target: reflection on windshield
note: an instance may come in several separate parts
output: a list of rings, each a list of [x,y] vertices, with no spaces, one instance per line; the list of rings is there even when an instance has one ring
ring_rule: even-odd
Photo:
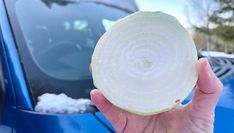
[[[20,29],[20,32],[16,31],[21,35],[16,36],[16,40],[24,40],[17,42],[19,52],[24,66],[27,79],[29,85],[34,99],[36,101],[37,96],[47,93],[52,93],[56,94],[63,93],[73,98],[88,98],[90,90],[94,88],[92,81],[91,73],[89,71],[89,66],[91,62],[91,57],[95,46],[98,40],[102,35],[114,22],[128,14],[128,13],[117,8],[111,7],[106,5],[89,2],[80,2],[56,0],[18,0],[15,4],[15,14],[16,19],[13,19],[14,22],[18,22],[17,28],[13,27],[13,29]]]
[[[43,4],[34,0],[30,2],[27,1],[29,6],[25,5],[24,0],[22,0],[16,3],[16,12],[28,46],[32,55],[39,67],[47,74],[53,77],[61,79],[70,80],[86,79],[91,77],[88,67],[91,61],[91,56],[94,48],[97,41],[104,32],[118,19],[126,15],[124,12],[114,9],[111,14],[106,11],[107,7],[103,5],[99,5],[91,3],[82,3],[76,4],[72,1],[56,0],[41,0],[48,5],[52,3],[66,4],[67,3],[73,3],[66,6],[54,6],[50,9]],[[27,8],[33,12],[28,12],[25,8]]]
[[[102,22],[106,31],[112,27],[116,22],[116,21],[109,20],[107,19],[103,19]]]

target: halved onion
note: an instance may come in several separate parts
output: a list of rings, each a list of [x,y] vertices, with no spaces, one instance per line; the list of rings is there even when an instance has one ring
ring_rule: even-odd
[[[127,111],[141,115],[147,115],[156,114],[173,108],[186,98],[196,84],[198,74],[196,65],[197,57],[197,53],[195,45],[191,37],[173,16],[160,12],[137,12],[119,21],[101,37],[97,44],[92,57],[92,70],[94,83],[97,88],[101,90],[105,97],[113,104]]]

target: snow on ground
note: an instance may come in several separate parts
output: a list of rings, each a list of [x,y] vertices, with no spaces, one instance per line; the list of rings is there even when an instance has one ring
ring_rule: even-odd
[[[65,114],[82,113],[84,113],[90,105],[94,105],[93,104],[90,99],[73,99],[64,94],[63,93],[58,95],[54,94],[52,94],[46,93],[38,97],[38,102],[35,108],[35,111],[44,113],[48,113]]]
[[[201,54],[205,56],[217,57],[221,57],[234,58],[234,55],[232,54],[228,54],[223,52],[211,51],[201,51]]]

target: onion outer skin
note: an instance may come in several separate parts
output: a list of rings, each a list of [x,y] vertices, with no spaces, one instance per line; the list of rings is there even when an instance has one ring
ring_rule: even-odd
[[[92,58],[92,73],[94,84],[103,94],[112,104],[120,108],[129,112],[143,116],[146,116],[156,114],[167,111],[179,105],[189,94],[192,90],[193,88],[196,84],[198,77],[198,73],[196,65],[197,55],[197,53],[195,45],[192,39],[185,29],[179,23],[174,17],[164,13],[160,12],[144,12],[140,11],[127,16],[127,17],[120,20],[101,37],[98,42],[95,48]],[[171,103],[166,106],[158,108],[150,109],[137,109],[127,106],[126,107],[126,103],[121,102],[117,99],[116,99],[112,96],[111,96],[107,90],[112,88],[110,88],[106,87],[103,82],[105,81],[100,80],[101,75],[100,72],[98,65],[99,65],[98,61],[102,60],[99,55],[102,54],[104,45],[110,45],[106,42],[108,42],[110,35],[114,34],[117,31],[123,26],[129,23],[132,23],[133,19],[140,18],[138,19],[143,18],[148,15],[154,16],[157,17],[164,19],[165,17],[165,20],[157,20],[160,21],[166,21],[170,22],[170,24],[180,29],[179,30],[178,32],[182,32],[186,36],[182,39],[185,39],[189,44],[189,51],[191,56],[190,58],[192,65],[192,67],[187,69],[192,71],[189,83],[190,84],[185,87],[189,87],[182,91],[185,91],[175,99],[174,98],[175,104]],[[176,75],[170,75],[173,76],[176,78]],[[127,94],[124,96],[126,97],[129,95]],[[189,72],[190,71],[185,71],[185,73]],[[127,104],[131,105],[131,102]],[[161,26],[157,26],[155,27],[159,27]],[[109,58],[108,56],[105,58]],[[108,65],[110,64],[105,64]],[[130,101],[125,101],[128,102]]]

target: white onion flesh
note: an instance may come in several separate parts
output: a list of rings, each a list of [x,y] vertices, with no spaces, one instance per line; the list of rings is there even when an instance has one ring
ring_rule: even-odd
[[[197,57],[197,53],[195,45],[188,33],[173,16],[160,12],[137,12],[119,21],[104,34],[100,39],[97,44],[92,57],[92,69],[94,84],[104,95],[111,103],[118,107],[130,112],[141,115],[150,115],[169,110],[182,102],[191,91],[196,83],[198,74],[196,65]]]

